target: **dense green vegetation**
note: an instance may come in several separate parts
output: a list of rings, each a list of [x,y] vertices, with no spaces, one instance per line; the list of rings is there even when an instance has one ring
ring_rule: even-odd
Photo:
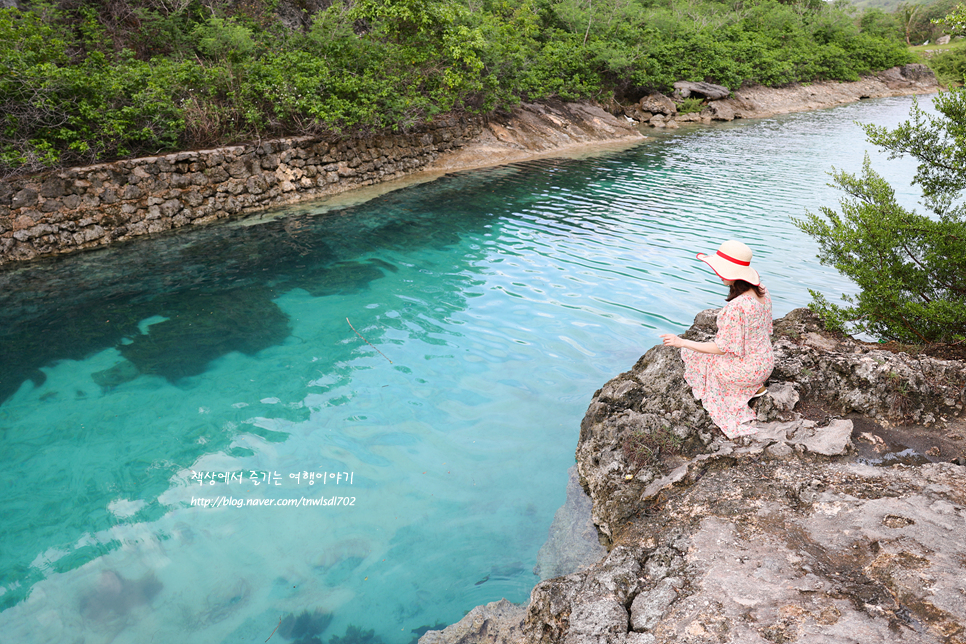
[[[649,89],[666,90],[677,80],[708,81],[736,88],[746,81],[774,85],[822,79],[854,80],[864,73],[912,61],[896,30],[873,20],[859,20],[845,1],[710,0],[140,0],[51,0],[20,3],[26,10],[0,9],[0,104],[4,126],[0,140],[0,175],[174,149],[194,148],[259,137],[312,132],[405,130],[451,110],[483,113],[524,100],[553,98],[636,99]]]
[[[871,0],[867,2],[860,1],[852,3],[862,9],[860,23],[864,31],[879,34],[897,34],[909,45],[920,45],[927,42],[933,43],[941,36],[950,32],[940,21],[954,10],[961,0],[936,0],[920,2],[906,2],[895,0]]]
[[[934,54],[928,61],[929,65],[933,70],[940,82],[948,86],[955,86],[962,85],[966,76],[966,42],[958,42],[955,46],[938,54]]]
[[[832,328],[867,331],[883,339],[912,343],[966,340],[966,206],[961,199],[966,183],[966,88],[940,94],[934,101],[938,116],[930,116],[914,105],[910,120],[894,129],[865,125],[868,140],[894,156],[911,155],[919,164],[913,183],[921,187],[928,216],[898,206],[891,186],[872,169],[867,156],[861,178],[844,172],[833,172],[834,181],[847,195],[841,202],[841,212],[822,207],[822,216],[811,214],[797,224],[820,242],[822,263],[831,265],[855,281],[861,292],[855,297],[843,297],[847,306],[834,305],[813,290],[814,306]]]

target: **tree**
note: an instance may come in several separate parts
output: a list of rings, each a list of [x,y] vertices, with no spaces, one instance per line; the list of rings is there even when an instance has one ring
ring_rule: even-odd
[[[961,35],[966,33],[966,5],[958,4],[951,12],[941,19],[931,21],[935,24],[941,25],[953,35]]]
[[[870,332],[882,339],[917,343],[965,341],[966,337],[966,207],[960,198],[966,186],[966,88],[940,94],[934,101],[938,116],[927,115],[914,101],[910,119],[894,129],[864,125],[868,141],[888,151],[891,159],[910,154],[919,164],[912,183],[921,187],[928,216],[901,207],[895,200],[893,188],[872,169],[867,155],[861,177],[832,170],[833,183],[848,195],[840,201],[841,213],[829,208],[820,208],[824,217],[811,213],[794,223],[819,241],[821,263],[833,266],[856,283],[861,291],[856,297],[842,296],[848,306],[831,304],[820,294],[812,290],[813,304],[831,328]]]
[[[904,32],[907,46],[911,46],[910,38],[910,34],[915,17],[921,7],[918,3],[912,5],[905,3],[901,3],[896,9],[895,15],[897,16]]]

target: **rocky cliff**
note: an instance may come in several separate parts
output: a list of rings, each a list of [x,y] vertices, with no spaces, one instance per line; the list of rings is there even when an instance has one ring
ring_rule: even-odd
[[[728,442],[714,426],[685,383],[678,349],[654,346],[633,367],[596,392],[583,422],[576,455],[580,479],[593,501],[593,518],[610,553],[583,570],[538,583],[526,608],[499,603],[476,609],[466,620],[443,631],[426,633],[424,644],[487,642],[649,644],[653,643],[858,642],[965,642],[966,634],[966,545],[960,537],[966,527],[966,470],[963,464],[966,393],[966,363],[897,353],[825,331],[813,313],[800,308],[775,323],[776,369],[768,383],[769,392],[757,405],[759,429],[757,436]],[[685,337],[705,341],[715,332],[713,310],[700,313]]]

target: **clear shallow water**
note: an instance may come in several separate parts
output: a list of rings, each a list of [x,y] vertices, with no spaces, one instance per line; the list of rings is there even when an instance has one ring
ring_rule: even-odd
[[[665,332],[685,330],[699,309],[721,305],[722,286],[693,256],[733,236],[749,243],[780,315],[809,301],[808,287],[835,297],[851,285],[815,260],[816,246],[788,220],[839,198],[825,183],[830,165],[858,172],[866,143],[854,120],[894,125],[908,114],[909,99],[885,99],[819,112],[676,133],[623,152],[582,159],[547,160],[458,174],[335,212],[310,208],[0,271],[0,478],[0,630],[4,642],[262,642],[285,614],[319,610],[333,616],[319,638],[342,637],[352,623],[390,643],[410,643],[419,627],[455,621],[476,605],[501,598],[524,602],[536,580],[531,572],[555,510],[561,506],[582,416],[595,389],[631,364]],[[191,498],[317,499],[336,495],[356,498],[352,506],[198,508]],[[916,202],[907,184],[915,166],[874,156],[876,168],[894,182],[907,206]],[[296,484],[288,475],[298,472],[352,472],[352,483]],[[191,471],[246,472],[246,482],[198,486]],[[278,472],[282,485],[252,484],[250,470]]]

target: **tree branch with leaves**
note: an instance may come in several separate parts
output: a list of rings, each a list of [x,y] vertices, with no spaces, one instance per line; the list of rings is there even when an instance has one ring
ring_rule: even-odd
[[[821,263],[833,266],[856,283],[861,291],[855,296],[842,296],[847,306],[835,305],[813,290],[813,306],[833,329],[868,332],[883,339],[905,342],[949,342],[966,340],[966,210],[961,197],[966,186],[966,89],[940,94],[934,101],[938,116],[927,114],[914,101],[909,120],[892,129],[871,125],[864,126],[869,141],[889,152],[890,158],[908,155],[919,161],[913,184],[923,188],[923,204],[932,212],[924,215],[898,205],[892,186],[873,170],[867,155],[860,176],[832,170],[833,185],[845,192],[839,211],[825,207],[794,222],[819,242]]]

